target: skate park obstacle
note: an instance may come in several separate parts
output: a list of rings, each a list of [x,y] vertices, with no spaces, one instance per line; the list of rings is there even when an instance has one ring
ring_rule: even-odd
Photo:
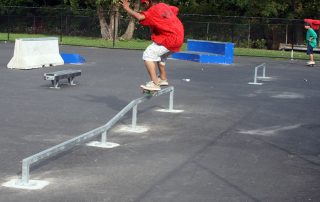
[[[22,170],[20,179],[14,179],[7,182],[2,185],[7,187],[32,190],[41,189],[50,183],[46,181],[36,180],[30,180],[30,170],[31,166],[35,164],[48,159],[62,152],[68,151],[76,146],[87,142],[92,139],[96,137],[101,136],[101,141],[99,142],[88,143],[87,146],[93,146],[105,148],[112,148],[120,145],[119,144],[110,142],[107,141],[107,132],[128,112],[133,109],[132,123],[132,127],[136,127],[137,113],[137,105],[144,102],[149,100],[154,97],[170,93],[169,100],[169,106],[167,112],[177,112],[173,108],[174,87],[170,86],[159,91],[152,96],[148,95],[133,100],[119,112],[108,122],[106,124],[71,139],[47,149],[38,153],[28,157],[22,160]]]
[[[173,56],[170,56],[174,59],[187,60],[206,64],[206,63],[229,64],[233,64],[234,52],[234,45],[233,43],[225,42],[209,41],[203,40],[198,40],[188,39],[187,42],[187,51],[178,52],[171,55]]]
[[[62,58],[63,59],[65,64],[77,64],[79,65],[85,63],[85,58],[79,54],[73,53],[62,53],[60,54]]]
[[[266,64],[264,63],[255,67],[254,76],[254,81],[252,82],[248,82],[248,84],[253,85],[263,85],[263,83],[259,83],[258,80],[258,79],[261,80],[268,80],[272,78],[270,77],[266,77]],[[258,73],[259,69],[262,69],[262,76],[258,76]]]
[[[71,85],[76,85],[74,82],[74,78],[78,76],[81,76],[81,70],[75,70],[69,69],[71,70],[65,70],[53,72],[47,73],[44,74],[44,80],[50,80],[53,86],[50,88],[60,89],[59,84],[61,83],[59,83],[61,79],[67,79],[70,86]]]
[[[51,66],[62,65],[65,63],[59,53],[59,46],[57,37],[48,37],[46,38],[24,38],[16,39],[15,42],[13,57],[12,58],[7,65],[8,68],[13,69],[29,69],[46,67]]]

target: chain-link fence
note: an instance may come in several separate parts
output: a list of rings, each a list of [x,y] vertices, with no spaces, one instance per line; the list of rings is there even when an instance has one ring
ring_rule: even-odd
[[[288,49],[293,48],[293,45],[304,45],[305,41],[305,30],[303,24],[303,20],[293,20],[274,18],[260,18],[232,16],[232,17],[208,15],[203,15],[181,14],[179,17],[183,22],[185,29],[185,39],[194,39],[233,42],[237,48],[253,48],[245,51],[251,51],[251,55],[255,54],[255,49],[264,49],[271,50]],[[31,37],[44,35],[48,36],[58,36],[62,44],[75,43],[71,36],[75,37],[94,38],[98,39],[101,38],[100,22],[96,11],[92,10],[82,10],[75,13],[68,9],[31,8],[13,7],[2,7],[0,10],[0,40],[13,40],[26,34]],[[150,40],[150,33],[149,29],[140,25],[136,21],[134,24],[134,31],[132,35],[132,40],[123,40],[121,37],[126,31],[131,18],[124,13],[109,12],[105,12],[105,19],[110,28],[116,27],[113,31],[111,40],[102,40],[98,41],[102,46],[112,48],[129,48],[142,49],[146,47],[144,42],[139,47],[139,41]],[[112,20],[114,16],[121,16],[118,18],[114,18],[114,23]],[[92,44],[98,46],[99,44]]]

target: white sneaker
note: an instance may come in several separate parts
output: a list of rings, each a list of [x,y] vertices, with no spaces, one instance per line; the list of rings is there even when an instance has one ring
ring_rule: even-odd
[[[157,85],[152,81],[148,82],[144,85],[139,86],[143,89],[153,91],[157,91],[161,90],[160,85]]]
[[[316,63],[313,61],[309,61],[308,60],[307,65],[314,65]]]
[[[169,85],[167,80],[163,80],[160,78],[158,78],[158,84],[161,86],[168,86]]]

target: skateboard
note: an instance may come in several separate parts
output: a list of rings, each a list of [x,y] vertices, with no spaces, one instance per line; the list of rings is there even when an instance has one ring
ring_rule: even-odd
[[[158,91],[153,90],[149,90],[141,88],[142,89],[142,93],[149,96],[154,96]]]
[[[306,65],[309,67],[314,67],[315,63],[311,63],[310,65],[309,61]]]
[[[146,89],[141,86],[139,87],[142,89],[142,93],[149,96],[153,96],[159,91],[157,90],[150,90]]]

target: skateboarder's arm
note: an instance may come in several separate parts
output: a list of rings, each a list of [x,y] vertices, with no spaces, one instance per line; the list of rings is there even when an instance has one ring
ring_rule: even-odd
[[[120,3],[125,11],[130,15],[135,18],[139,21],[146,19],[144,18],[146,17],[142,14],[138,12],[137,12],[130,8],[130,4],[128,0],[120,0]]]

